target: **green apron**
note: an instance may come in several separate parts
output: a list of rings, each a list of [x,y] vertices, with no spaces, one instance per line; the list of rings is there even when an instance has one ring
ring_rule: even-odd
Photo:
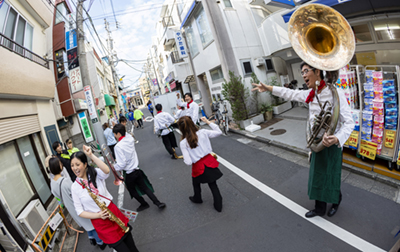
[[[327,203],[331,203],[338,204],[339,200],[341,181],[342,157],[342,150],[336,145],[332,145],[331,147],[325,148],[321,151],[317,153],[313,152],[311,157],[311,161],[309,174],[308,189],[308,195],[311,200],[317,200],[322,201]]]

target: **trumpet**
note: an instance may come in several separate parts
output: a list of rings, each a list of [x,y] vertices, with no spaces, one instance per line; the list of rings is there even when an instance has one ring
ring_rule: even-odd
[[[81,183],[88,192],[91,197],[99,207],[102,210],[106,210],[110,217],[109,218],[110,220],[115,222],[120,226],[122,230],[126,233],[129,231],[129,227],[125,226],[123,222],[116,216],[112,212],[106,205],[105,203],[99,200],[97,196],[93,193],[91,191],[81,179]]]
[[[113,183],[117,186],[121,185],[124,181],[124,179],[115,169],[113,165],[114,163],[115,162],[111,152],[106,144],[104,144],[102,145],[103,155],[109,166],[115,178],[115,179]]]

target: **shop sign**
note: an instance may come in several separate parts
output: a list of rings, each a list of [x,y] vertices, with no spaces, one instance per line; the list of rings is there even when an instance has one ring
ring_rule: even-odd
[[[85,86],[84,88],[84,92],[86,99],[90,116],[91,119],[93,124],[98,122],[97,114],[96,109],[94,103],[94,102],[92,99],[92,95],[91,91],[90,86]]]
[[[65,29],[67,30],[71,30],[76,29],[75,21],[76,19],[74,14],[72,13],[71,13],[67,15],[67,24],[64,25],[66,26]]]
[[[185,48],[183,37],[181,32],[180,31],[176,31],[175,33],[174,31],[175,39],[176,43],[179,54],[181,58],[184,58],[188,56],[186,46]]]
[[[157,79],[152,79],[153,85],[156,86],[158,85]]]
[[[76,47],[72,49],[67,51],[68,65],[68,69],[71,70],[75,68],[79,67],[79,62],[78,58],[77,47]]]
[[[398,154],[397,165],[400,165],[400,150]]]
[[[65,36],[66,40],[66,49],[67,51],[77,47],[77,34],[75,29],[67,31]]]
[[[90,129],[87,117],[85,112],[83,111],[78,114],[79,120],[83,134],[85,138],[86,143],[92,142],[94,140],[93,135]]]
[[[386,130],[385,137],[385,143],[384,145],[385,147],[393,149],[394,148],[394,144],[396,131],[392,130]]]
[[[375,143],[363,140],[361,140],[360,149],[360,155],[361,155],[372,160],[375,160],[376,156],[377,144]]]
[[[358,131],[353,131],[350,136],[348,140],[348,145],[353,147],[357,148],[358,143],[358,139],[359,133]]]
[[[83,89],[83,85],[81,77],[80,68],[78,67],[69,71],[70,76],[69,80],[72,94],[82,90]]]

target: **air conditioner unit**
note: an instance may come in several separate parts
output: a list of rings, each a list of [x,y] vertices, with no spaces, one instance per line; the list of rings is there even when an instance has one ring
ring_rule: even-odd
[[[30,202],[17,218],[17,219],[21,225],[22,228],[28,237],[29,239],[33,240],[41,228],[49,217],[49,216],[45,210],[41,203],[38,199],[37,199]]]
[[[265,62],[264,58],[256,58],[255,60],[255,64],[257,67],[261,66],[265,64]]]

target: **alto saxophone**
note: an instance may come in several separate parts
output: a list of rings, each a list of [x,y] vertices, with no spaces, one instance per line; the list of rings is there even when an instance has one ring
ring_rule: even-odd
[[[116,222],[126,234],[129,230],[129,227],[125,226],[123,222],[113,213],[108,208],[104,202],[100,201],[96,195],[82,182],[84,181],[81,181],[81,184],[86,188],[88,192],[91,197],[95,202],[101,210],[107,210],[108,213],[110,217],[108,218],[112,221]]]

